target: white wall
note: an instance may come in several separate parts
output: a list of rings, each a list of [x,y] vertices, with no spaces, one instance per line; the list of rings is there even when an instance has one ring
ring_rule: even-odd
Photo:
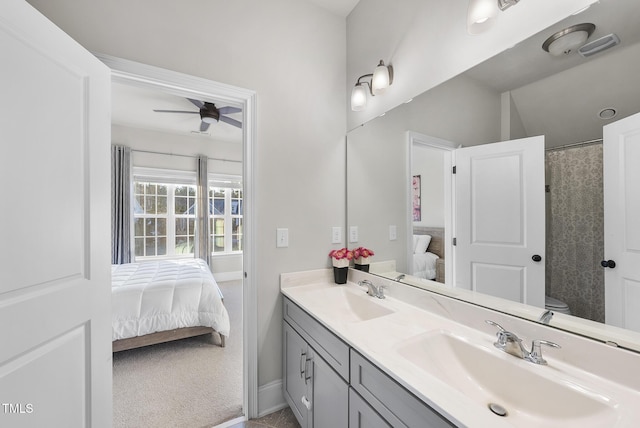
[[[347,84],[350,91],[359,76],[371,72],[381,58],[394,66],[394,83],[385,94],[371,98],[365,111],[353,112],[348,108],[348,130],[365,122],[485,60],[590,4],[596,0],[525,0],[499,14],[495,24],[488,32],[473,36],[466,32],[466,21],[468,0],[395,0],[390,8],[388,0],[360,0],[347,19]]]
[[[279,273],[329,266],[328,252],[331,248],[331,226],[344,225],[345,199],[345,178],[344,137],[346,129],[345,109],[346,21],[302,0],[251,0],[237,1],[215,0],[192,0],[185,2],[170,0],[55,0],[29,0],[31,4],[89,50],[169,69],[257,91],[257,202],[257,265],[259,358],[258,383],[264,385],[281,378],[281,300],[279,294]],[[290,248],[275,248],[276,227],[289,227]]]

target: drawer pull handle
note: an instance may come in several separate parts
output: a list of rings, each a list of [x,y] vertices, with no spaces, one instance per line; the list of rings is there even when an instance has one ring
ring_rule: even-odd
[[[303,378],[306,368],[306,354],[307,353],[301,352],[300,359],[300,377]]]
[[[313,373],[308,372],[307,369],[307,363],[313,360],[311,359],[313,358],[309,358],[305,360],[304,367],[305,379],[304,377],[305,382],[305,386],[311,378],[312,374]]]

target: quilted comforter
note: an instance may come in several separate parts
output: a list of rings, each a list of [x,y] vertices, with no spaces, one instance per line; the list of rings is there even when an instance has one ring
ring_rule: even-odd
[[[212,327],[223,336],[228,336],[230,328],[229,317],[222,301],[222,294],[206,263],[200,259],[184,259],[178,260],[149,261],[117,265],[112,265],[112,310],[113,340],[123,339],[176,328],[200,326]]]

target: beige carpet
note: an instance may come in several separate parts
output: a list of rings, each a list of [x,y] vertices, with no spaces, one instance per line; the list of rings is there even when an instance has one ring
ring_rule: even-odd
[[[113,357],[113,428],[175,427],[196,428],[213,426],[242,415],[242,281],[230,281],[219,284],[224,296],[224,301],[231,319],[231,332],[224,349],[218,346],[219,338],[216,334],[203,336],[116,353]]]

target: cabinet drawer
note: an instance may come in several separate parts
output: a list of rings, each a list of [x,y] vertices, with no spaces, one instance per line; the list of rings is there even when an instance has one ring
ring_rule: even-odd
[[[349,388],[349,428],[391,428],[391,426],[376,412],[359,395],[353,388]]]
[[[351,350],[351,385],[371,406],[377,412],[393,427],[424,428],[447,428],[455,426],[427,405],[405,389],[395,381],[355,351]]]
[[[283,296],[283,317],[326,362],[345,380],[349,383],[349,347],[331,332],[303,310],[287,298]]]

